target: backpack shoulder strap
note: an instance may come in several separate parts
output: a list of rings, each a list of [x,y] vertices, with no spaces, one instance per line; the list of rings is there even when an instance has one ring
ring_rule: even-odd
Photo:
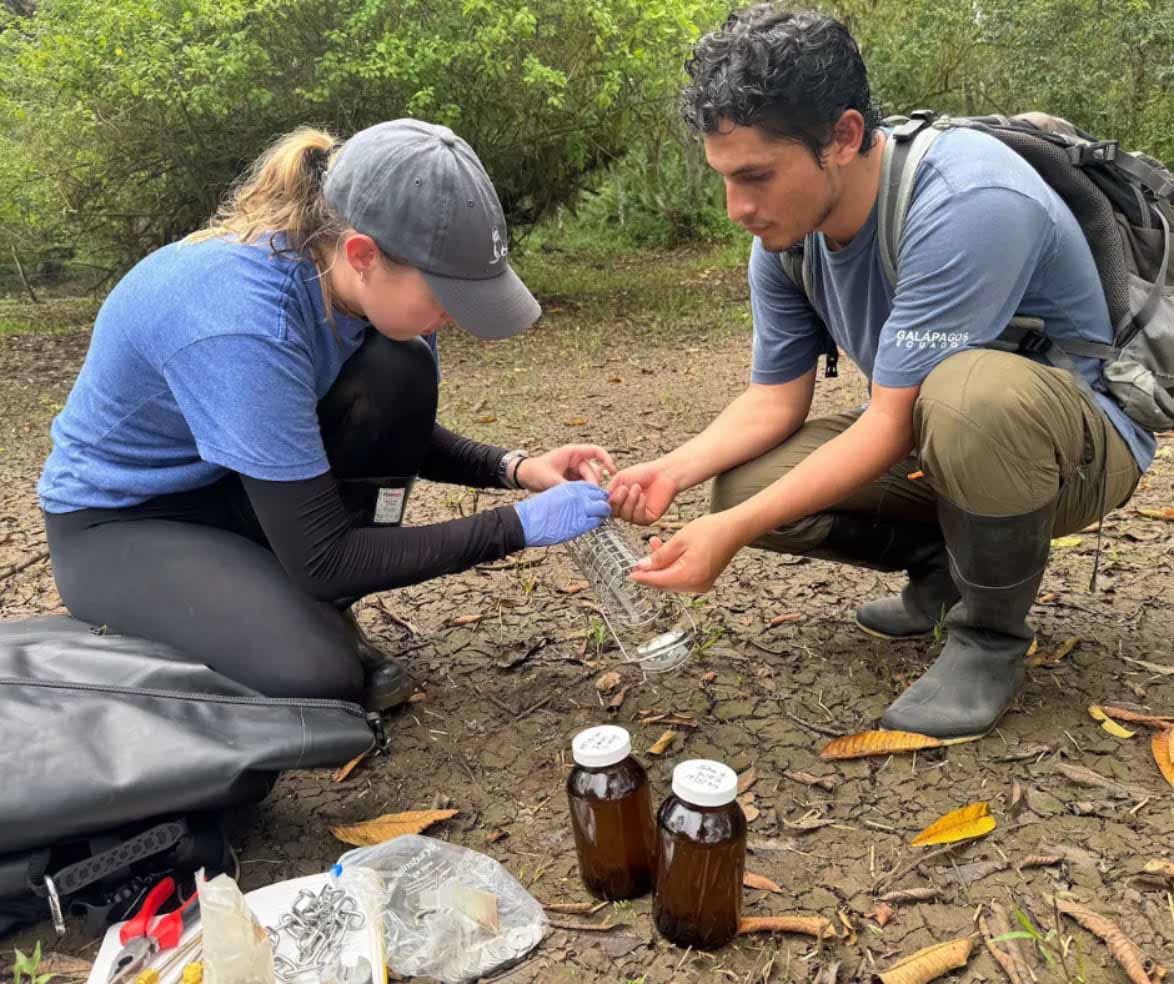
[[[814,237],[809,235],[798,245],[780,253],[779,258],[784,274],[795,286],[801,289],[818,317],[823,320],[813,301],[813,269]],[[824,343],[825,367],[825,378],[835,378],[838,374],[838,348],[825,326],[826,339]]]
[[[883,268],[891,287],[895,290],[897,283],[899,248],[919,166],[935,141],[949,124],[948,119],[936,120],[932,112],[918,109],[908,117],[891,117],[885,120],[886,124],[893,124],[893,129],[884,146],[877,206],[878,216],[877,234]]]

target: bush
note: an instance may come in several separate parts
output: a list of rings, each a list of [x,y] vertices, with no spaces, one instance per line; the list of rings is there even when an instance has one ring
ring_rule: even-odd
[[[617,156],[650,119],[662,118],[678,85],[683,52],[716,7],[702,0],[213,0],[53,0],[28,17],[6,16],[0,34],[0,110],[10,133],[36,162],[40,193],[50,203],[40,221],[62,217],[71,233],[126,263],[204,223],[232,179],[277,135],[302,123],[323,125],[343,135],[384,119],[410,114],[450,125],[476,148],[499,189],[510,222],[523,227],[574,194],[591,171]]]

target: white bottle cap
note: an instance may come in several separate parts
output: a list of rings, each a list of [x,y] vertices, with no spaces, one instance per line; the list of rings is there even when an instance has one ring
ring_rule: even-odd
[[[576,735],[572,741],[572,753],[576,764],[589,768],[602,768],[618,763],[631,754],[631,742],[629,734],[624,728],[613,725],[604,725],[587,729]]]
[[[729,767],[713,760],[695,759],[680,763],[673,769],[672,792],[679,798],[696,806],[721,806],[734,801],[737,791],[737,774]]]

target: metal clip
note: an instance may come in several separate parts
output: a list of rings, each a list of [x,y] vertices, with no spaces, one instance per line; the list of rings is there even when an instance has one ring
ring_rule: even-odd
[[[54,928],[58,937],[64,937],[66,933],[66,926],[59,892],[52,877],[47,874],[44,877],[44,884],[47,894],[49,907]]]

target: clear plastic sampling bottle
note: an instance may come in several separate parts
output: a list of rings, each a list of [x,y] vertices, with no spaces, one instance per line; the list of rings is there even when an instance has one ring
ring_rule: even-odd
[[[654,923],[659,933],[674,944],[701,949],[716,949],[735,937],[740,920],[747,828],[745,818],[736,800],[737,775],[722,763],[701,759],[682,762],[673,769],[672,793],[662,804],[657,815],[658,863],[653,911]]]
[[[572,824],[582,879],[587,889],[594,897],[605,900],[629,899],[646,894],[653,887],[656,864],[656,842],[648,780],[645,769],[632,757],[630,735],[619,726],[606,725],[588,729],[576,735],[571,743],[575,765],[566,783]]]

